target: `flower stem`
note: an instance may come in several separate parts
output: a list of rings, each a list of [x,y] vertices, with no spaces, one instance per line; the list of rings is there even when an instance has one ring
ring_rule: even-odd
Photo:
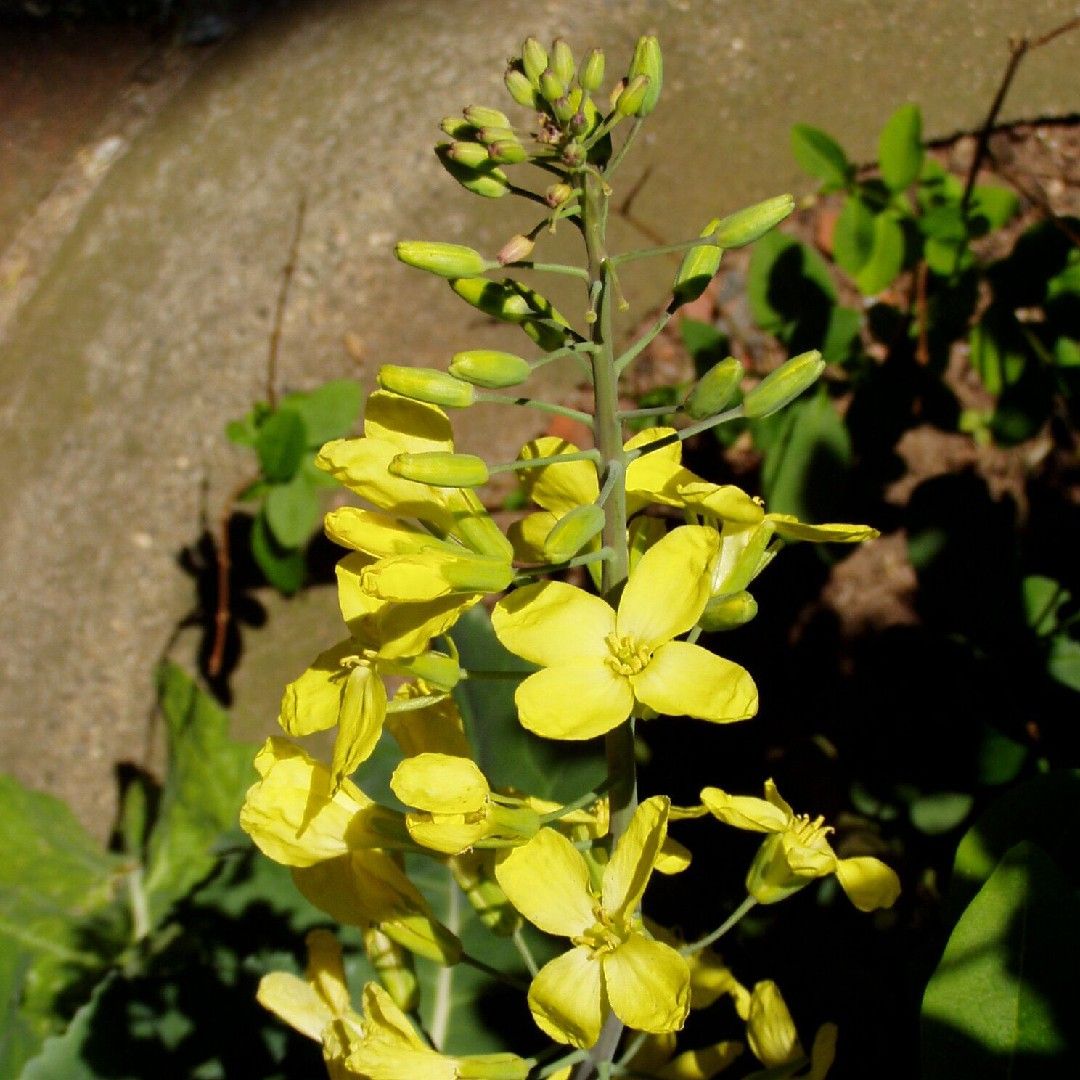
[[[528,397],[515,397],[511,395],[486,392],[479,392],[474,395],[477,402],[517,405],[551,413],[579,421],[591,427],[593,422],[591,414],[565,406]]]
[[[725,922],[716,930],[695,942],[682,946],[678,951],[684,955],[691,955],[709,946],[729,932],[758,902],[753,896],[748,896]]]

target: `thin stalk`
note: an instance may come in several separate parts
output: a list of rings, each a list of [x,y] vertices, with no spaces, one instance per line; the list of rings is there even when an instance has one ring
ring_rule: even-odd
[[[513,932],[512,937],[513,942],[527,969],[533,979],[538,974],[539,968],[519,925]]]
[[[647,257],[681,253],[704,246],[717,246],[708,239],[700,237],[682,242],[632,250],[612,257],[609,261],[616,265],[619,265]]]
[[[547,467],[547,465],[574,461],[588,461],[600,464],[601,455],[596,450],[590,450],[529,459],[518,459],[512,462],[488,467],[489,476],[506,472],[527,469]]]
[[[461,669],[461,679],[466,680],[477,680],[510,681],[522,679],[533,672],[529,670],[505,670],[483,669]]]
[[[552,821],[556,821],[577,810],[596,802],[607,790],[607,781],[590,791],[557,809],[541,816],[540,820],[543,825]]]
[[[612,553],[608,547],[603,547],[596,551],[577,556],[565,562],[523,569],[514,576],[514,584],[523,584],[531,582],[543,577],[553,575],[575,567],[603,561],[609,559]]]
[[[634,359],[661,333],[671,319],[674,312],[665,311],[653,326],[629,348],[614,361],[617,374],[621,374]]]
[[[741,405],[686,427],[672,434],[638,448],[627,453],[627,459],[631,462],[646,454],[654,452],[675,442],[684,441],[721,424],[743,416],[743,407]]]
[[[527,993],[529,989],[529,983],[510,974],[499,970],[481,960],[464,952],[461,957],[460,962],[484,973],[501,982]],[[448,968],[443,970],[452,970]]]
[[[621,163],[635,139],[643,123],[643,118],[636,118],[624,141],[615,153],[604,170],[604,180],[610,179]]]
[[[486,392],[478,392],[475,396],[475,400],[479,402],[514,405],[531,408],[576,420],[591,427],[593,422],[591,414],[564,406],[527,397],[514,397],[510,395]]]
[[[724,923],[716,930],[695,942],[682,946],[678,951],[685,956],[691,955],[709,946],[729,932],[758,902],[753,896],[748,896]]]
[[[619,414],[622,421],[633,419],[664,415],[671,415],[682,411],[683,407],[681,404],[670,404],[668,405],[658,406],[624,411]]]
[[[508,268],[515,268],[573,276],[583,280],[588,280],[588,275],[584,268],[570,265],[527,261],[512,262],[504,265]]]

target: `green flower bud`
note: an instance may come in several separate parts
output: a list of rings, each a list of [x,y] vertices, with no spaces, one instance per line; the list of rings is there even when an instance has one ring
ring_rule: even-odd
[[[504,141],[520,142],[515,132],[509,126],[486,126],[476,130],[476,140],[488,147],[494,143]]]
[[[492,143],[487,149],[492,161],[498,164],[517,164],[528,160],[530,155],[524,146],[517,140],[505,140]]]
[[[447,488],[480,486],[488,481],[488,469],[483,459],[474,455],[437,451],[431,452],[400,454],[391,459],[387,469],[391,475],[421,483]]]
[[[509,560],[477,556],[468,556],[445,563],[441,573],[443,578],[455,592],[462,593],[489,592],[500,592],[509,587],[513,579],[515,571]]]
[[[643,118],[653,111],[661,93],[663,78],[663,61],[658,39],[651,34],[638,39],[628,73],[630,84],[639,76],[645,76],[650,80],[643,100],[633,114]]]
[[[463,408],[473,404],[475,393],[474,387],[436,369],[383,364],[378,373],[378,384],[384,389],[411,399],[444,407]]]
[[[543,72],[540,78],[539,89],[542,96],[548,103],[553,103],[560,98],[564,97],[568,89],[565,83],[549,68]]]
[[[409,265],[449,279],[480,274],[497,264],[483,258],[479,252],[466,246],[448,243],[421,241],[400,241],[395,246],[395,255],[401,261]]]
[[[567,127],[570,134],[576,137],[584,135],[589,129],[589,120],[584,110],[580,109],[570,118]]]
[[[787,405],[802,393],[820,377],[826,365],[818,350],[812,350],[792,358],[763,379],[761,383],[747,394],[743,403],[745,415],[751,418],[760,418],[768,416]]]
[[[605,66],[605,57],[602,51],[594,48],[587,53],[582,63],[579,73],[579,83],[586,92],[594,92],[598,90],[603,82]]]
[[[508,92],[516,103],[526,108],[538,109],[540,105],[535,87],[522,71],[515,67],[510,67],[504,77],[504,83]]]
[[[649,87],[649,78],[644,75],[638,75],[628,83],[619,95],[614,107],[621,116],[628,117],[638,115],[643,107]]]
[[[468,191],[487,198],[497,198],[506,195],[510,189],[509,182],[505,174],[488,159],[485,152],[485,164],[477,167],[471,167],[460,163],[452,158],[449,151],[451,146],[465,146],[478,144],[456,143],[452,144],[442,144],[436,148],[436,153],[442,165],[451,176]]]
[[[734,395],[742,379],[744,372],[743,364],[735,357],[729,357],[715,365],[696,383],[684,403],[685,410],[693,419],[700,420],[716,415],[726,407]]]
[[[558,38],[553,41],[549,64],[551,68],[563,83],[568,85],[573,82],[576,70],[576,65],[571,47],[564,39]]]
[[[460,297],[472,306],[495,318],[520,325],[527,335],[548,352],[563,346],[566,336],[563,331],[547,324],[552,321],[569,330],[569,323],[545,298],[521,283],[508,278],[499,283],[483,278],[472,277],[453,280],[450,285]]]
[[[485,146],[476,141],[454,141],[448,145],[445,152],[447,156],[457,164],[473,169],[490,166],[490,157]]]
[[[566,126],[576,114],[577,110],[575,105],[569,96],[564,96],[552,102],[552,110],[559,123]]]
[[[793,195],[785,194],[764,201],[736,212],[724,218],[718,223],[713,235],[714,242],[721,248],[736,248],[752,243],[763,235],[788,216],[794,209]]]
[[[576,506],[560,518],[548,534],[544,541],[544,553],[549,562],[556,563],[564,562],[574,557],[591,541],[602,532],[605,522],[605,515],[602,508],[594,504]]]
[[[497,255],[498,262],[502,265],[520,262],[528,259],[535,247],[534,241],[522,234],[517,234],[510,239],[500,250]]]
[[[474,127],[464,119],[450,116],[443,119],[440,123],[440,129],[453,139],[471,139],[475,134]]]
[[[467,350],[455,354],[449,366],[450,373],[456,377],[481,387],[499,389],[518,385],[526,381],[531,372],[531,367],[525,359],[511,353],[494,350]]]
[[[673,288],[673,309],[700,297],[719,268],[723,252],[717,245],[711,243],[689,249],[684,257],[676,276]],[[698,235],[709,238],[720,224],[720,219],[712,219]]]
[[[544,198],[547,205],[553,209],[557,208],[567,201],[574,194],[574,190],[570,185],[563,183],[556,183],[547,188]]]
[[[523,43],[521,61],[524,73],[534,88],[539,88],[541,75],[549,66],[547,52],[537,39],[530,37]]]
[[[392,665],[402,674],[421,679],[428,683],[441,689],[452,690],[461,679],[460,666],[456,657],[438,652],[432,651],[398,661]]]
[[[492,108],[473,105],[465,108],[463,114],[466,120],[476,128],[493,127],[510,128],[510,119],[502,111]]]
[[[412,954],[394,942],[376,926],[370,926],[362,931],[362,939],[365,952],[381,983],[397,1006],[405,1012],[413,1011],[419,1004],[419,985],[413,966]]]
[[[562,162],[572,169],[580,168],[585,162],[587,157],[587,153],[584,147],[580,143],[574,142],[569,142],[564,147],[560,155]],[[576,116],[583,116],[579,112]]]
[[[456,521],[455,530],[465,545],[477,555],[495,558],[505,563],[513,560],[513,547],[493,519],[486,511],[478,495],[472,489],[464,488],[456,492],[451,492],[447,499],[447,508]]]
[[[734,629],[746,624],[756,616],[758,609],[757,602],[749,592],[744,591],[734,594],[710,599],[699,621],[705,631],[716,632]]]
[[[458,854],[447,861],[455,881],[467,898],[483,924],[496,935],[508,937],[522,924],[522,918],[513,907],[493,876],[494,851],[473,851]]]

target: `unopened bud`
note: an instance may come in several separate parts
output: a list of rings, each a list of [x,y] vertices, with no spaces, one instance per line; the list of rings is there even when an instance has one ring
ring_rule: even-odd
[[[678,307],[700,297],[719,268],[723,252],[714,242],[691,248],[684,257],[676,276],[673,287],[674,307]],[[701,237],[710,237],[720,223],[720,219],[712,219],[700,233]]]
[[[470,168],[477,168],[491,164],[487,148],[478,142],[468,141],[453,141],[446,149],[446,155],[457,164]]]
[[[576,66],[572,50],[568,43],[560,38],[553,42],[549,63],[551,68],[564,84],[568,85],[573,82]]]
[[[434,650],[407,659],[395,661],[393,665],[403,673],[444,690],[452,690],[461,679],[461,670],[457,658]]]
[[[523,70],[525,75],[534,88],[539,88],[541,76],[548,67],[548,56],[546,51],[539,41],[531,37],[523,43],[521,61]]]
[[[742,379],[744,372],[743,364],[735,357],[729,357],[710,368],[693,387],[684,404],[685,411],[695,420],[705,419],[721,412],[732,399]]]
[[[582,63],[579,73],[579,83],[586,92],[594,92],[598,90],[603,81],[605,66],[605,55],[600,49],[592,49],[586,55]]]
[[[400,241],[395,246],[395,256],[406,264],[448,279],[478,275],[495,265],[474,249],[458,244],[423,241]]]
[[[535,247],[534,241],[522,234],[517,234],[504,244],[497,255],[498,262],[502,265],[520,262],[528,259]]]
[[[459,163],[450,154],[450,147],[474,145],[483,150],[478,144],[456,143],[452,144],[442,144],[435,149],[441,163],[448,173],[463,187],[470,192],[486,198],[497,198],[508,194],[510,188],[508,177],[488,159],[485,151],[485,163],[477,167],[472,167]]]
[[[378,371],[378,381],[381,388],[411,399],[444,407],[465,408],[473,403],[475,391],[473,386],[439,370],[395,365],[383,365]]]
[[[559,519],[548,534],[544,541],[544,554],[549,562],[558,563],[567,561],[575,556],[591,541],[602,532],[605,522],[605,515],[602,508],[594,504],[576,506]]]
[[[492,125],[477,129],[476,140],[488,147],[497,142],[506,141],[520,142],[514,130],[507,126],[496,126]]]
[[[579,143],[575,142],[569,142],[563,149],[560,156],[563,163],[572,169],[576,169],[582,166],[585,162],[587,155],[585,148]],[[583,114],[574,114],[580,116]]]
[[[561,125],[567,125],[576,113],[576,106],[569,96],[564,96],[552,102],[552,111]]]
[[[644,75],[639,75],[631,79],[619,95],[615,105],[617,112],[624,117],[630,117],[638,115],[644,104],[649,86],[649,77]]]
[[[793,195],[785,194],[764,201],[736,212],[719,221],[713,235],[713,240],[720,248],[734,248],[750,244],[759,238],[788,216],[794,209]]]
[[[511,562],[514,556],[513,546],[486,510],[478,495],[472,489],[465,488],[447,493],[446,506],[455,521],[455,531],[466,547],[478,555],[496,558],[505,563]]]
[[[528,160],[530,155],[525,147],[517,139],[497,141],[488,146],[488,150],[492,161],[498,164],[518,164]]]
[[[440,127],[442,131],[453,139],[467,139],[472,137],[474,133],[474,127],[464,119],[460,117],[452,117],[445,117],[440,123]]]
[[[517,104],[530,109],[536,109],[540,108],[536,89],[532,83],[520,69],[511,66],[507,71],[504,77],[504,83],[509,94]]]
[[[474,455],[436,451],[417,453],[404,453],[393,457],[387,467],[391,475],[437,487],[476,487],[488,481],[488,469],[483,459]]]
[[[579,109],[569,121],[567,127],[570,134],[576,137],[583,135],[588,131],[590,125],[588,117],[583,109]]]
[[[553,103],[566,94],[568,88],[562,80],[549,68],[543,72],[540,78],[539,89],[542,96],[548,103]]]
[[[492,127],[499,127],[506,128],[510,127],[510,120],[504,113],[496,109],[482,106],[470,105],[463,110],[464,117],[470,124],[477,128]]]
[[[563,183],[556,183],[547,188],[544,198],[547,205],[553,209],[557,208],[567,201],[573,194],[574,190],[570,185]]]
[[[646,35],[638,40],[628,71],[629,80],[632,85],[636,77],[645,76],[649,80],[646,92],[640,104],[633,114],[623,113],[627,115],[646,116],[654,110],[661,92],[663,79],[663,67],[662,56],[658,40],[654,35]]]
[[[489,593],[502,591],[509,587],[514,577],[515,572],[509,560],[477,556],[471,556],[448,561],[441,569],[442,576],[456,593],[477,592]]]
[[[818,350],[812,350],[792,358],[771,373],[746,395],[743,404],[745,416],[752,418],[760,418],[768,416],[787,405],[802,393],[820,377],[826,365]]]
[[[495,318],[520,325],[525,333],[547,351],[555,350],[565,344],[565,332],[562,328],[570,329],[569,324],[547,299],[521,283],[509,278],[499,282],[474,277],[451,280],[451,288],[466,302]]]
[[[361,933],[365,952],[381,983],[397,1006],[405,1012],[411,1012],[419,1005],[419,984],[413,968],[412,954],[398,945],[376,926],[370,926]]]
[[[757,602],[749,592],[744,591],[731,595],[711,598],[699,620],[700,625],[706,632],[717,632],[735,629],[749,622],[756,616],[758,609]]]
[[[519,385],[529,377],[532,368],[525,359],[511,353],[494,350],[467,350],[455,354],[449,366],[450,373],[456,377],[481,387],[499,389]]]

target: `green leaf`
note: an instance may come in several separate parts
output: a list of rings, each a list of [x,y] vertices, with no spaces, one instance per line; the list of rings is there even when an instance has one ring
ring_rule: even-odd
[[[833,254],[838,266],[853,277],[864,266],[871,255],[874,244],[874,214],[857,195],[849,195],[844,201],[843,207],[837,220],[833,240]]]
[[[869,256],[853,277],[862,294],[870,296],[880,293],[895,281],[903,268],[905,250],[903,229],[899,220],[893,212],[887,211],[877,215],[873,222],[873,237]]]
[[[747,297],[753,318],[760,328],[777,336],[795,353],[819,347],[826,332],[837,294],[828,266],[812,248],[784,234],[771,231],[754,244],[747,279]]]
[[[977,185],[973,189],[968,213],[970,218],[978,225],[981,233],[1004,227],[1017,213],[1020,205],[1018,196],[1010,189],[994,186]]]
[[[860,332],[862,325],[862,314],[855,309],[835,304],[830,310],[825,335],[819,348],[824,359],[830,363],[845,363],[855,355],[860,342]]]
[[[917,105],[908,103],[897,109],[886,123],[879,136],[878,151],[878,164],[885,183],[894,191],[903,191],[913,183],[919,175],[924,153],[922,142],[922,122],[921,113]]]
[[[267,523],[274,537],[283,548],[298,548],[306,544],[319,520],[321,508],[319,497],[312,484],[301,469],[288,483],[273,486],[268,493],[264,509]]]
[[[311,391],[290,393],[282,398],[280,406],[289,408],[301,415],[306,431],[306,449],[317,449],[326,442],[348,435],[359,416],[362,403],[362,392],[359,384],[352,380],[343,379],[329,382]]]
[[[89,999],[79,1008],[62,1034],[48,1038],[36,1056],[26,1066],[19,1076],[19,1080],[98,1080],[101,1075],[87,1059],[86,1045],[92,1036],[100,1002],[120,977],[114,972],[98,983]]]
[[[990,786],[1008,783],[1016,779],[1028,757],[1028,750],[1026,746],[1007,737],[996,729],[986,724],[978,752],[977,763],[977,775],[980,783]]]
[[[1048,660],[1047,670],[1054,679],[1073,690],[1080,692],[1080,643],[1061,634],[1053,639]]]
[[[266,479],[276,483],[286,482],[294,475],[299,466],[307,444],[307,435],[304,421],[299,412],[291,408],[281,408],[268,418],[259,430],[256,445],[262,471]]]
[[[150,925],[157,926],[173,904],[183,898],[212,871],[218,859],[213,847],[221,834],[235,825],[245,791],[255,779],[252,764],[255,746],[230,740],[228,716],[180,667],[166,662],[158,671],[159,704],[166,724],[168,745],[168,767],[162,792],[159,813],[147,845],[147,865],[143,881]]]
[[[1024,373],[1028,360],[1028,351],[1013,313],[1000,305],[991,305],[984,313],[980,321],[972,328],[969,338],[970,359],[986,390],[997,397],[1008,387],[1018,383]]]
[[[939,835],[950,831],[960,825],[969,814],[974,803],[974,797],[968,792],[937,792],[916,798],[908,807],[911,821],[915,828],[927,835]]]
[[[806,172],[822,181],[829,188],[843,188],[847,186],[853,170],[839,144],[823,131],[809,125],[795,124],[791,131],[791,143],[792,151],[800,167]]]
[[[925,156],[920,173],[917,198],[920,208],[925,212],[936,206],[952,203],[958,205],[962,197],[964,184],[960,179],[948,172],[932,158]]]
[[[251,535],[251,546],[252,556],[270,584],[284,594],[290,595],[296,592],[304,582],[306,567],[303,550],[282,548],[274,538],[267,523],[264,508],[254,518]]]
[[[1023,579],[1022,586],[1025,615],[1028,626],[1036,634],[1042,636],[1052,634],[1058,625],[1059,613],[1071,598],[1069,592],[1056,580],[1040,575],[1028,575]]]
[[[1024,841],[1010,849],[962,915],[950,937],[941,960],[926,989],[922,1006],[922,1080],[1018,1080],[1073,1075],[1080,1066],[1075,1046],[1070,1047],[1071,1031],[1062,1029],[1061,1022],[1073,1012],[1075,971],[1080,967],[1080,906],[1056,864],[1035,844]]]

